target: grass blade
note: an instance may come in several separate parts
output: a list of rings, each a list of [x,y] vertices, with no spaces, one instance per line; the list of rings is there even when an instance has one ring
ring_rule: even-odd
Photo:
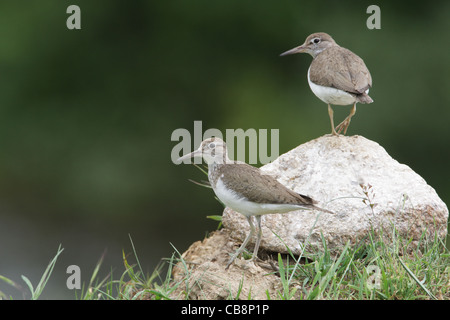
[[[44,272],[38,284],[34,290],[32,283],[26,276],[23,275],[21,276],[23,280],[27,285],[30,290],[32,295],[31,299],[33,300],[37,300],[43,291],[52,273],[54,267],[56,263],[58,256],[62,253],[64,249],[62,248],[60,243],[57,252],[53,259],[50,262]]]
[[[31,282],[26,276],[22,275],[21,276],[21,277],[28,287],[30,291],[32,294],[33,296],[34,290],[33,286]]]
[[[407,272],[416,282],[433,300],[437,300],[437,299],[423,284],[415,275],[406,265],[400,258],[399,256],[398,258],[400,262],[403,267]]]

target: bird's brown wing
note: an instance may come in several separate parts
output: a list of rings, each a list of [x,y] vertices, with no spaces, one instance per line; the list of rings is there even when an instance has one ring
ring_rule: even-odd
[[[257,168],[244,163],[241,164],[225,165],[221,167],[221,171],[220,174],[224,174],[228,179],[223,183],[228,187],[243,195],[250,201],[271,204],[293,204],[307,206],[313,206],[316,201],[309,197],[294,192],[283,185],[271,176],[263,174],[258,168]]]
[[[349,50],[338,46],[327,49],[319,54],[313,61],[311,64],[310,75],[310,80],[316,84],[323,86],[332,87],[354,94],[363,94],[366,90],[372,86],[372,79],[369,71],[361,58]]]

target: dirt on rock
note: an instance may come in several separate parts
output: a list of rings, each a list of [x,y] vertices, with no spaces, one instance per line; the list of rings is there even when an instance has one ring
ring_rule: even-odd
[[[208,238],[194,243],[182,255],[182,260],[177,263],[172,272],[173,284],[178,286],[169,298],[176,299],[203,300],[212,300],[233,299],[246,300],[250,299],[257,300],[276,299],[283,288],[279,277],[269,263],[265,262],[258,263],[238,257],[227,270],[225,268],[230,256],[237,248],[239,244],[232,241],[229,230],[222,229],[212,233]]]

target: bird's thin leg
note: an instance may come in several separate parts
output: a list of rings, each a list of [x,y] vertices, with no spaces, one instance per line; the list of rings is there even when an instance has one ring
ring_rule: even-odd
[[[257,238],[254,249],[252,257],[253,262],[257,257],[258,252],[261,240],[262,233],[261,224],[261,220],[262,216],[260,215],[256,215],[255,218],[257,222],[258,230],[257,234]]]
[[[343,134],[345,135],[351,121],[352,116],[356,113],[356,102],[355,102],[352,108],[348,117],[344,119],[344,121],[339,124],[336,128],[338,131],[339,134],[343,129]]]
[[[328,111],[330,119],[332,131],[333,136],[334,135],[338,135],[338,134],[335,130],[333,116],[333,109],[332,109],[330,104],[328,104]]]
[[[229,269],[228,268],[235,259],[244,251],[246,246],[253,235],[255,230],[254,226],[251,219],[251,216],[248,216],[247,219],[250,226],[250,232],[240,247],[232,256],[228,262],[225,269]]]

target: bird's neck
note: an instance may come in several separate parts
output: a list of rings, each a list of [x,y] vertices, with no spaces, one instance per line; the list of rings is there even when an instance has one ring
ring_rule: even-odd
[[[215,188],[217,181],[220,175],[220,168],[226,164],[221,163],[213,162],[209,164],[208,165],[208,180],[209,180],[212,187]]]

